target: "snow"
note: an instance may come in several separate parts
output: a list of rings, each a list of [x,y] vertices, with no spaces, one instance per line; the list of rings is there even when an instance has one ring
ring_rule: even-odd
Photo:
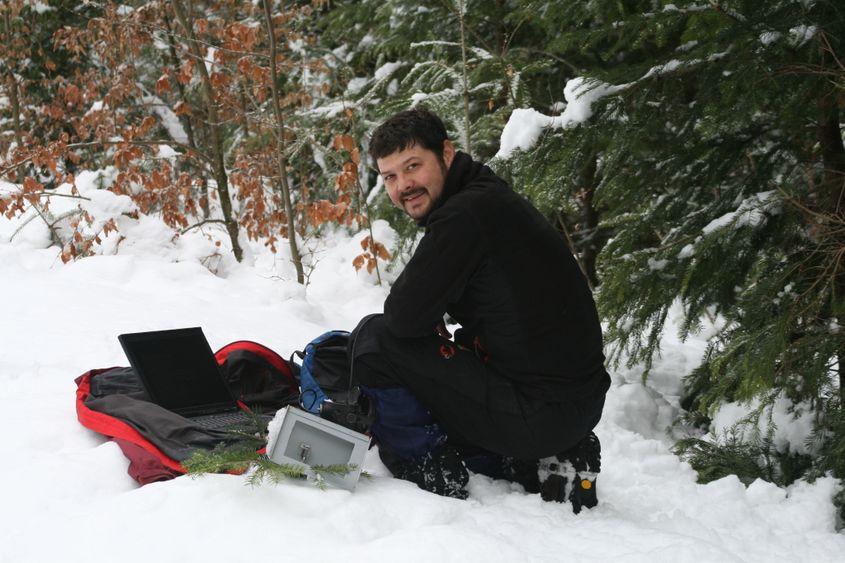
[[[357,561],[839,561],[845,548],[845,535],[835,532],[835,512],[831,500],[839,483],[830,477],[782,488],[758,480],[746,489],[735,476],[700,486],[692,469],[671,453],[666,430],[679,411],[680,377],[700,362],[711,328],[681,343],[670,326],[647,386],[638,367],[617,370],[597,432],[603,444],[603,470],[598,480],[599,506],[575,516],[567,504],[546,503],[513,484],[472,475],[467,502],[438,497],[390,476],[371,449],[363,467],[373,478],[362,480],[355,492],[319,489],[301,480],[249,488],[242,476],[214,475],[196,479],[184,477],[139,488],[126,474],[127,462],[117,447],[76,422],[73,378],[92,368],[127,364],[116,337],[125,332],[201,325],[214,349],[239,338],[262,342],[285,356],[327,329],[351,329],[364,314],[380,310],[388,288],[375,285],[375,274],[357,273],[350,265],[366,233],[351,235],[339,230],[309,241],[310,257],[316,263],[307,288],[297,285],[285,244],[275,256],[259,243],[247,243],[250,260],[238,265],[227,253],[225,233],[217,225],[177,236],[155,216],[128,217],[122,213],[135,208],[128,198],[100,190],[115,171],[79,173],[76,184],[85,201],[54,197],[50,209],[57,215],[82,203],[99,222],[114,217],[124,240],[118,245],[106,238],[98,255],[62,265],[41,220],[30,221],[10,245],[7,240],[23,221],[0,218],[0,277],[5,297],[0,329],[0,437],[6,461],[0,468],[0,562],[241,561],[245,557],[274,560]],[[776,406],[774,415],[788,447],[797,446],[806,425]],[[374,225],[376,238],[390,247],[396,234],[381,220]],[[670,324],[678,322],[680,309],[670,312]]]
[[[649,258],[647,261],[648,266],[651,271],[659,271],[664,269],[668,264],[668,260],[662,259]]]
[[[816,35],[818,30],[816,26],[799,25],[790,29],[789,32],[789,36],[790,44],[795,48],[800,48]]]
[[[148,94],[142,97],[143,103],[149,104],[151,108],[159,118],[163,126],[174,141],[186,145],[188,144],[188,136],[181,122],[175,112],[157,96]]]
[[[653,76],[671,72],[682,66],[688,65],[698,61],[696,60],[684,62],[676,59],[674,59],[662,64],[651,68],[640,80]]]
[[[779,32],[773,31],[767,31],[760,34],[759,39],[764,46],[768,46],[778,40],[783,35]]]
[[[364,77],[355,77],[350,80],[347,86],[345,94],[351,96],[352,96],[358,93],[369,83],[369,79]]]
[[[323,106],[313,108],[307,111],[314,115],[329,118],[335,117],[350,108],[355,108],[356,106],[353,102],[343,101],[335,101],[337,102],[332,102]]]
[[[169,145],[163,144],[157,146],[157,156],[162,159],[172,159],[180,154]]]
[[[495,158],[507,159],[517,149],[526,151],[535,145],[544,129],[552,126],[555,117],[547,116],[533,109],[520,109],[514,109],[502,132],[499,150]]]
[[[376,183],[367,195],[366,201],[368,205],[372,205],[375,201],[379,194],[383,192],[384,186],[383,178],[380,174],[376,176]]]
[[[564,96],[567,103],[560,116],[548,116],[529,108],[518,108],[513,111],[501,134],[500,148],[494,158],[508,159],[516,149],[526,151],[534,146],[542,133],[546,129],[570,128],[584,122],[592,116],[592,104],[604,96],[618,92],[627,87],[627,85],[615,86],[593,80],[578,77],[568,81],[564,89]]]
[[[430,41],[415,42],[410,44],[411,49],[412,48],[436,46],[457,47],[461,47],[461,44],[455,42],[439,40],[428,40]],[[467,48],[480,59],[485,60],[489,60],[495,57],[490,52],[481,48],[471,46]]]
[[[766,213],[777,213],[779,210],[776,192],[772,190],[755,194],[743,200],[735,211],[727,213],[713,220],[702,229],[703,233],[707,235],[729,226],[736,228],[747,226],[757,227],[766,223]]]
[[[760,404],[758,399],[749,404],[735,403],[727,403],[721,406],[714,416],[711,433],[704,438],[713,440],[732,434],[749,438],[754,436],[767,437],[769,418],[773,424],[772,443],[776,450],[782,452],[805,454],[811,453],[808,443],[813,427],[813,414],[807,403],[794,407],[788,399],[781,395],[776,398],[773,404],[765,407],[759,419],[748,421],[744,420],[750,412],[759,408]]]
[[[36,13],[41,14],[51,11],[55,10],[55,7],[50,6],[46,3],[39,0],[30,0],[29,5]]]
[[[689,258],[695,255],[695,248],[693,244],[686,244],[681,250],[678,255],[678,258],[683,259]]]
[[[414,107],[420,103],[423,102],[429,98],[429,94],[422,92],[417,92],[413,94],[410,99],[411,101],[411,107]]]
[[[675,71],[680,68],[688,67],[701,63],[701,59],[680,60],[672,59],[665,63],[652,67],[642,76],[634,82],[615,85],[584,77],[577,77],[569,80],[564,88],[564,96],[567,102],[562,114],[558,116],[548,116],[529,108],[518,108],[513,111],[501,134],[499,150],[494,158],[505,160],[509,158],[515,150],[527,151],[533,147],[545,129],[571,128],[587,121],[593,114],[593,103],[606,96],[618,93],[643,80]],[[791,31],[793,36],[809,39],[817,31],[812,28],[797,27]],[[711,62],[724,58],[729,52],[725,51],[709,55],[706,60]],[[677,50],[684,51],[694,47],[697,43],[693,41],[680,46]],[[664,11],[678,11],[674,5],[669,4],[664,7]],[[559,111],[560,106],[554,105],[552,111]],[[686,10],[698,10],[702,8],[694,6]],[[516,73],[514,80],[518,79],[520,73]]]
[[[216,51],[217,51],[216,47],[208,46],[206,52],[204,59],[204,63],[207,71],[210,74],[214,72],[215,61]]]
[[[402,61],[397,61],[393,62],[389,62],[384,64],[374,71],[374,80],[379,81],[392,75],[398,68],[402,67],[405,63]]]
[[[304,55],[306,51],[305,49],[306,45],[305,41],[301,39],[297,39],[293,40],[288,40],[288,47],[291,51],[296,53],[300,55]]]
[[[86,113],[85,115],[87,116],[95,112],[102,111],[104,107],[104,103],[101,99],[97,101],[93,102],[90,108]]]

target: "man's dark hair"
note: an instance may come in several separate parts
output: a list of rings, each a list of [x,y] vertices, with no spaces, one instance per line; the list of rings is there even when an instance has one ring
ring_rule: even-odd
[[[369,152],[374,160],[387,156],[415,145],[419,145],[424,148],[432,151],[443,161],[443,143],[448,138],[445,126],[438,116],[424,107],[418,107],[394,114],[375,129],[370,140]]]

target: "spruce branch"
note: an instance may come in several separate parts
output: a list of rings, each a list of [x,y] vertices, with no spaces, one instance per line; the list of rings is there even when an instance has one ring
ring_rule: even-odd
[[[244,472],[255,462],[257,454],[252,450],[241,448],[229,448],[219,445],[210,451],[204,450],[198,450],[189,458],[181,463],[189,475],[198,476],[210,473]]]
[[[316,465],[310,467],[298,464],[279,464],[270,460],[266,454],[259,454],[253,447],[242,445],[235,447],[220,444],[212,450],[198,450],[188,459],[181,463],[189,475],[196,477],[211,473],[226,473],[247,474],[245,484],[254,487],[266,482],[275,485],[287,479],[300,479],[310,477],[318,488],[326,489],[326,475],[343,476],[356,470],[357,466],[353,464],[340,464],[325,466]]]
[[[734,21],[744,26],[749,27],[748,21],[746,17],[739,13],[734,10],[729,9],[724,7],[721,3],[715,0],[710,0],[710,4],[713,9],[718,13],[722,14],[728,17]]]

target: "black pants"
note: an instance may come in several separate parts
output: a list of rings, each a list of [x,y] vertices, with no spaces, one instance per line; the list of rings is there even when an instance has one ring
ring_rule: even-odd
[[[373,389],[404,387],[426,408],[445,431],[450,443],[459,447],[469,446],[481,448],[501,455],[525,459],[534,459],[551,456],[568,449],[591,431],[600,419],[609,378],[604,371],[596,376],[602,378],[595,387],[602,391],[587,397],[555,393],[547,398],[526,395],[515,381],[496,369],[494,360],[486,364],[472,351],[459,348],[451,341],[436,335],[420,338],[400,339],[388,332],[381,315],[366,317],[353,334],[353,374],[358,383]],[[385,437],[375,436],[384,443]]]

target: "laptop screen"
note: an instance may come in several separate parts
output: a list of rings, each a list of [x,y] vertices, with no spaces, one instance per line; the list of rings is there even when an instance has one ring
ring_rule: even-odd
[[[130,362],[144,383],[153,402],[178,413],[199,411],[220,406],[235,406],[233,399],[221,376],[212,352],[200,327],[119,335],[119,339]]]

